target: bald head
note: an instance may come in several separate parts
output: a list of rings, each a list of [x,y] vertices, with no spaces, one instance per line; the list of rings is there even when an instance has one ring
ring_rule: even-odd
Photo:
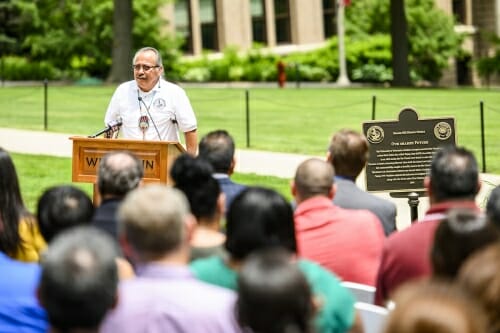
[[[326,162],[316,158],[312,158],[301,163],[297,169],[295,176],[294,183],[297,201],[302,201],[314,196],[320,195],[329,197],[331,194],[333,183],[334,171],[331,165]]]
[[[133,154],[127,151],[117,151],[106,154],[100,161],[98,175],[98,186],[101,196],[106,197],[123,197],[130,191],[138,186],[143,176],[143,167],[141,161]]]

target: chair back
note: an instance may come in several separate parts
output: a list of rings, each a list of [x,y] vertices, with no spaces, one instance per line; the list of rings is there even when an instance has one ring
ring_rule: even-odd
[[[357,302],[361,302],[370,304],[374,304],[374,301],[376,288],[373,286],[347,281],[341,281],[341,285],[351,291],[355,298]]]
[[[384,329],[385,322],[389,312],[389,310],[383,307],[365,303],[357,302],[355,304],[355,308],[359,313],[361,317],[363,324],[365,333],[382,333]]]

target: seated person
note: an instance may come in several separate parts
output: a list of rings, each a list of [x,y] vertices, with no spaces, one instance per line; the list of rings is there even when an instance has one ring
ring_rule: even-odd
[[[237,314],[240,325],[244,328],[250,328],[253,332],[268,333],[302,332],[306,333],[313,332],[312,321],[314,313],[314,304],[311,290],[304,275],[295,262],[290,261],[289,254],[283,249],[270,249],[268,250],[258,251],[245,260],[238,279],[238,289]]]
[[[196,223],[190,243],[191,245],[191,260],[217,254],[224,254],[224,246],[225,236],[221,231],[221,221],[224,210],[224,196],[217,181],[212,176],[212,166],[205,161],[188,154],[183,154],[176,159],[170,171],[171,176],[175,183],[175,187],[183,192],[189,201],[191,212],[196,218]]]
[[[225,247],[228,253],[227,257],[217,256],[196,260],[191,263],[191,268],[196,277],[204,281],[227,288],[237,290],[237,273],[246,258],[255,251],[270,248],[283,248],[288,252],[290,260],[296,260],[296,243],[292,208],[285,198],[273,190],[251,186],[236,196],[228,211],[227,218],[227,228]],[[332,274],[320,266],[310,261],[304,260],[298,260],[298,266],[305,275],[315,297],[323,299],[314,321],[315,327],[318,332],[362,332],[361,321],[354,308],[354,298],[351,293],[340,285],[340,281]]]

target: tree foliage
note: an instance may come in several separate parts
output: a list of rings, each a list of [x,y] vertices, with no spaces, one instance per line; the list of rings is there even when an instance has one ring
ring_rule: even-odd
[[[46,59],[58,68],[64,70],[80,70],[88,75],[103,78],[107,76],[111,63],[111,48],[113,44],[112,18],[113,14],[113,0],[12,0],[18,12],[18,18],[22,23],[22,30],[27,32],[17,36],[18,42],[22,46],[23,54],[35,60]],[[159,0],[133,0],[133,48],[139,48],[146,45],[154,46],[161,50],[169,59],[172,40],[161,35],[160,28],[168,23],[158,15],[158,7],[166,2]]]
[[[454,30],[454,24],[453,17],[438,9],[435,4],[434,0],[405,0],[406,12],[408,27],[409,49],[409,62],[413,78],[436,82],[441,76],[443,71],[448,65],[448,60],[460,53],[461,38]],[[390,0],[358,0],[352,2],[346,13],[347,18],[346,27],[347,34],[354,39],[363,39],[375,34],[390,34]]]

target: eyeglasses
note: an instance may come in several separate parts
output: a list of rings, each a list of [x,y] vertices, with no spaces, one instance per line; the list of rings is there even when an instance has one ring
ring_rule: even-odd
[[[153,66],[145,65],[135,64],[137,65],[132,65],[133,70],[136,71],[140,71],[141,69],[141,67],[144,72],[147,72],[153,69],[154,68],[156,68],[161,67],[157,65]]]

